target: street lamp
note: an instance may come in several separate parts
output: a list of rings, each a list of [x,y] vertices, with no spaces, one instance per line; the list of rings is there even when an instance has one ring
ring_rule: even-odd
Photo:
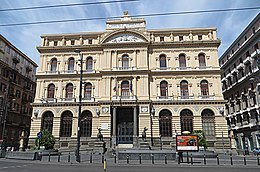
[[[78,115],[78,119],[77,136],[77,140],[76,157],[76,161],[79,162],[80,162],[80,137],[81,131],[80,133],[81,129],[81,114],[82,98],[82,77],[83,69],[82,71],[83,64],[82,66],[83,62],[83,55],[79,49],[77,49],[73,52],[78,53],[78,54],[80,58],[80,77],[79,94],[79,102]]]

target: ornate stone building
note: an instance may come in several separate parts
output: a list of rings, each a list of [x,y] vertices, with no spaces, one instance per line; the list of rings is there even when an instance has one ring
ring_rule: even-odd
[[[222,87],[224,98],[228,101],[225,108],[227,116],[227,121],[229,128],[229,137],[231,138],[232,148],[237,148],[238,150],[247,149],[252,150],[256,147],[260,148],[260,135],[259,131],[260,129],[259,122],[260,118],[259,113],[259,105],[260,99],[259,94],[260,86],[259,88],[260,72],[259,70],[260,66],[260,52],[259,48],[260,44],[259,42],[260,34],[260,15],[258,14],[255,18],[245,29],[231,45],[221,57],[219,60],[221,65],[222,73]]]
[[[80,69],[79,54],[74,53],[75,49],[79,49],[83,58],[83,101],[81,121],[81,147],[90,147],[94,145],[97,136],[98,128],[101,128],[108,148],[114,145],[121,147],[139,147],[143,128],[147,128],[147,140],[151,146],[171,147],[175,145],[175,135],[185,131],[204,130],[210,147],[220,148],[229,146],[227,134],[227,125],[223,115],[224,101],[221,91],[220,70],[218,63],[218,48],[220,41],[216,35],[216,28],[159,29],[153,30],[146,29],[146,21],[142,18],[130,18],[126,12],[120,19],[107,21],[105,32],[90,32],[74,34],[50,34],[41,36],[41,45],[37,48],[40,53],[40,66],[37,76],[37,86],[36,97],[33,105],[35,115],[32,119],[31,133],[30,137],[32,141],[40,130],[45,129],[51,131],[57,140],[56,147],[63,148],[75,148],[77,133],[77,118],[79,101]]]
[[[17,149],[26,145],[27,145],[29,136],[32,113],[32,106],[30,105],[34,100],[35,93],[36,87],[36,81],[35,76],[36,72],[37,64],[34,62],[27,56],[18,49],[4,37],[0,34],[0,145],[7,147],[13,147]]]

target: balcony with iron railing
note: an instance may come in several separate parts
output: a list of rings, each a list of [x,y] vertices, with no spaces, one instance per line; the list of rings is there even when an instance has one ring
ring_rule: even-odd
[[[199,95],[198,98],[201,99],[208,99],[212,100],[215,99],[215,94],[211,94],[213,95]]]
[[[113,71],[129,71],[136,70],[136,67],[134,66],[132,67],[113,67]]]
[[[63,102],[76,102],[76,98],[72,97],[68,97],[66,98],[60,98],[60,101]]]
[[[194,95],[194,94],[190,95],[184,95],[178,96],[178,100],[190,100],[195,98]]]
[[[122,95],[124,96],[120,95],[122,96],[114,95],[112,98],[112,100],[130,100],[128,101],[133,100],[137,100],[137,96],[135,95]]]
[[[82,102],[94,102],[95,101],[95,97],[82,97]]]
[[[157,100],[162,101],[169,100],[167,101],[174,100],[174,97],[172,96],[157,96]]]
[[[193,68],[189,67],[176,67],[176,70],[191,70]]]

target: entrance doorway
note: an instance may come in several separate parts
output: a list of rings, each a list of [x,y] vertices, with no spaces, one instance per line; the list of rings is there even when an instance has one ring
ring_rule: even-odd
[[[117,108],[116,116],[116,120],[117,136],[117,144],[133,144],[133,108]]]

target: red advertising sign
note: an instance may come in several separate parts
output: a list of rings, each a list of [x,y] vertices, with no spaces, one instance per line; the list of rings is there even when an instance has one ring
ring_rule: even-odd
[[[190,151],[197,151],[199,150],[198,137],[197,135],[176,135],[176,151],[184,151],[182,152],[187,151],[185,152]]]

